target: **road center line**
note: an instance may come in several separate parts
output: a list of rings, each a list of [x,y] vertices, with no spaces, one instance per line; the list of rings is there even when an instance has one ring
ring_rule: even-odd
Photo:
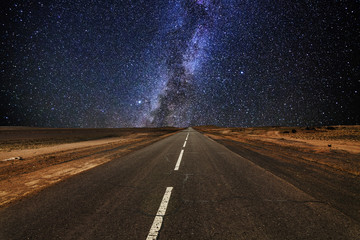
[[[183,145],[183,148],[185,148],[187,142],[186,139]]]
[[[181,162],[184,151],[184,149],[182,149],[178,158],[176,165],[174,169],[176,172],[178,170]]]
[[[156,215],[147,237],[146,240],[156,240],[159,232],[161,228],[164,216],[165,216],[166,211],[170,198],[173,187],[167,187],[164,195],[159,208]]]
[[[188,132],[185,140],[188,140],[189,133]]]

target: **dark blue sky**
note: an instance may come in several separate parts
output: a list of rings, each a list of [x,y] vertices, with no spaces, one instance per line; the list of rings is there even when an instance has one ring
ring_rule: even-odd
[[[1,84],[1,105],[0,125],[17,125],[63,127],[104,127],[216,125],[224,126],[311,125],[360,124],[359,110],[359,55],[359,1],[242,1],[238,0],[158,1],[151,0],[137,1],[56,0],[52,1],[24,1],[1,2],[1,60],[0,64]]]

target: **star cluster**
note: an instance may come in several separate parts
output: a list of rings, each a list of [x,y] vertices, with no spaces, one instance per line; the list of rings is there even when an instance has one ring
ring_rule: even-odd
[[[360,124],[359,106],[360,34],[359,12],[360,4],[356,1],[340,0],[336,1],[304,0],[293,1],[243,0],[155,0],[123,1],[78,0],[74,1],[60,0],[38,1],[23,0],[1,3],[0,91],[1,97],[0,125],[16,125],[62,127],[140,127],[207,125],[231,126],[312,125]]]

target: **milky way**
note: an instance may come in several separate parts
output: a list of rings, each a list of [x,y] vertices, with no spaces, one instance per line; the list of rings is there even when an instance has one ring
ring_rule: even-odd
[[[146,122],[153,126],[188,126],[192,124],[193,120],[193,110],[195,90],[195,75],[203,63],[206,64],[205,58],[206,52],[209,48],[210,34],[214,27],[215,17],[213,12],[215,7],[207,1],[189,2],[183,5],[181,1],[176,1],[166,14],[170,18],[169,25],[161,36],[161,41],[165,42],[165,47],[160,50],[166,52],[164,67],[165,71],[165,83],[156,94],[154,101],[156,102],[155,107],[150,109],[150,120]],[[144,118],[149,119],[147,115]]]
[[[313,125],[360,124],[360,117],[358,109],[359,99],[360,42],[359,5],[358,1],[267,1],[263,0],[245,1],[236,0],[130,1],[92,1],[88,0],[68,1],[64,0],[34,1],[7,1],[1,5],[1,78],[0,125],[17,125],[63,127],[141,127],[208,125],[230,126]]]

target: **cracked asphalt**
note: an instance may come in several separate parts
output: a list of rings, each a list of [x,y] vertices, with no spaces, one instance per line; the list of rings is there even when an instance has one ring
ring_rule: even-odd
[[[158,239],[357,239],[360,235],[360,225],[358,221],[335,208],[324,199],[318,199],[308,192],[280,177],[276,173],[260,166],[250,160],[252,152],[247,152],[246,158],[236,154],[224,146],[211,140],[190,127],[185,130],[128,155],[77,175],[50,187],[33,196],[26,198],[0,211],[0,239],[145,239],[149,231],[166,188],[173,187],[173,189]],[[178,172],[173,170],[182,148],[184,152]],[[185,148],[182,144],[189,132],[189,137]]]

